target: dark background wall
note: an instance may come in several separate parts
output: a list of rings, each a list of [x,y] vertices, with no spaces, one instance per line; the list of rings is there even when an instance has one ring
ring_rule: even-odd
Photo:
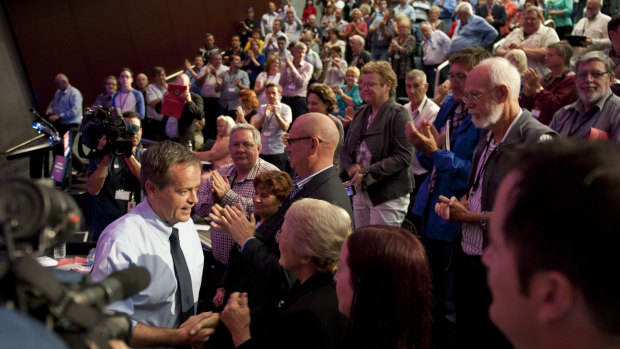
[[[215,35],[217,46],[228,49],[231,35],[237,32],[239,22],[245,18],[248,7],[254,5],[256,14],[262,14],[266,9],[268,1],[232,0],[48,0],[5,0],[8,13],[29,75],[42,108],[46,107],[54,93],[53,76],[59,72],[64,72],[70,80],[84,95],[85,105],[89,105],[103,89],[103,78],[109,74],[117,75],[123,66],[129,66],[135,73],[144,72],[150,77],[153,66],[162,65],[169,73],[181,69],[185,58],[191,58],[203,43],[204,34],[209,31]]]
[[[230,36],[237,32],[239,22],[245,18],[248,7],[253,6],[258,19],[266,11],[268,0],[0,0],[2,5],[0,16],[0,90],[0,151],[34,136],[27,112],[31,106],[44,111],[51,100],[56,88],[53,80],[56,73],[63,72],[68,76],[71,84],[83,93],[85,106],[91,105],[98,93],[103,92],[103,78],[108,75],[118,75],[121,67],[130,67],[135,73],[144,72],[150,77],[153,66],[161,65],[170,73],[182,69],[184,58],[191,58],[203,43],[204,34],[209,31],[215,35],[217,46],[226,50],[230,43]],[[7,173],[27,173],[27,160],[7,162],[4,157],[0,157],[0,175]]]

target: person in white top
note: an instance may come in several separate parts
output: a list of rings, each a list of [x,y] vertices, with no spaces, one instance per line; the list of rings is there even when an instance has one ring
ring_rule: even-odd
[[[280,102],[281,92],[279,85],[275,84],[268,84],[265,89],[265,93],[268,99],[268,104],[264,104],[259,107],[253,124],[261,133],[261,140],[262,148],[259,156],[264,160],[274,165],[284,171],[286,168],[287,156],[284,151],[285,145],[282,140],[283,133],[287,131],[292,121],[292,112],[289,106]]]
[[[148,85],[146,92],[146,100],[147,104],[146,117],[144,128],[144,138],[158,140],[163,137],[164,133],[165,122],[163,121],[164,115],[156,112],[155,106],[162,101],[167,88],[165,68],[156,65],[153,70],[153,78],[154,82]]]
[[[504,42],[496,51],[496,56],[504,56],[509,50],[516,49],[520,49],[524,51],[527,57],[529,67],[537,70],[540,76],[543,76],[550,72],[545,65],[545,58],[548,45],[559,41],[559,37],[553,28],[546,27],[542,23],[543,17],[541,8],[531,6],[524,10],[522,22],[522,27],[514,30],[507,36]]]
[[[281,62],[279,56],[273,55],[268,57],[264,65],[264,71],[259,74],[255,82],[254,90],[258,96],[259,105],[267,104],[268,102],[267,96],[265,94],[265,90],[266,86],[270,83],[279,83],[280,75],[280,70]]]
[[[429,85],[427,82],[426,75],[423,71],[416,69],[412,69],[406,76],[405,81],[406,91],[409,102],[404,106],[411,114],[415,127],[419,129],[421,121],[426,121],[432,125],[440,108],[430,99],[426,95]],[[411,166],[414,174],[415,182],[419,184],[423,182],[429,171],[425,170],[414,155]]]
[[[601,50],[611,47],[611,42],[608,36],[608,31],[607,27],[608,23],[612,18],[600,12],[602,5],[602,0],[588,0],[586,4],[586,16],[577,22],[572,32],[572,35],[585,36],[586,38],[582,43],[584,47],[577,46],[573,48],[573,54],[570,61],[570,66],[574,67],[579,57],[588,51]]]

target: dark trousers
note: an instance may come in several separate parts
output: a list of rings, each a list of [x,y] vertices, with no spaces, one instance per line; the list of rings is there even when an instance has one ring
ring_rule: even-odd
[[[427,97],[432,98],[434,97],[435,87],[435,81],[436,73],[435,69],[439,66],[437,65],[426,65],[422,64],[422,69],[427,77],[427,81],[429,85],[427,93]],[[444,81],[447,74],[447,68],[440,73],[439,85]]]
[[[291,108],[293,121],[301,115],[308,113],[306,98],[304,97],[282,97],[281,102],[287,105]]]
[[[217,133],[217,126],[216,122],[217,118],[220,114],[218,113],[219,109],[219,99],[217,98],[203,97],[203,103],[205,115],[205,126],[202,131],[205,139],[216,139]],[[236,117],[230,116],[234,119]]]
[[[457,348],[464,348],[496,349],[503,348],[512,348],[509,342],[491,321],[488,315],[488,310],[491,303],[491,294],[487,285],[486,270],[479,256],[465,255],[459,244],[457,251],[456,305],[458,314],[457,319]]]
[[[456,348],[456,336],[457,332],[456,317],[456,296],[455,292],[456,280],[455,258],[458,241],[444,241],[423,237],[422,241],[425,246],[431,270],[433,285],[433,290],[435,301],[435,308],[433,314],[434,323],[432,336],[435,349],[439,349]]]

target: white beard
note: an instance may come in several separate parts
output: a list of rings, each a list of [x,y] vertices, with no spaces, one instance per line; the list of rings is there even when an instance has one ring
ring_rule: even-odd
[[[491,108],[489,115],[485,118],[472,116],[472,120],[476,128],[487,128],[492,125],[496,124],[500,119],[502,115],[503,109],[501,105],[497,104]]]

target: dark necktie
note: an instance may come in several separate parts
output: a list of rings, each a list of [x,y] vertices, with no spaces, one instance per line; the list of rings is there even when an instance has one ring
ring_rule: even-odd
[[[179,295],[180,303],[180,315],[179,313],[180,324],[184,323],[190,316],[194,315],[194,302],[193,297],[192,282],[188,267],[181,248],[177,228],[173,228],[170,238],[171,254],[173,259],[175,275],[177,282],[177,294]]]

